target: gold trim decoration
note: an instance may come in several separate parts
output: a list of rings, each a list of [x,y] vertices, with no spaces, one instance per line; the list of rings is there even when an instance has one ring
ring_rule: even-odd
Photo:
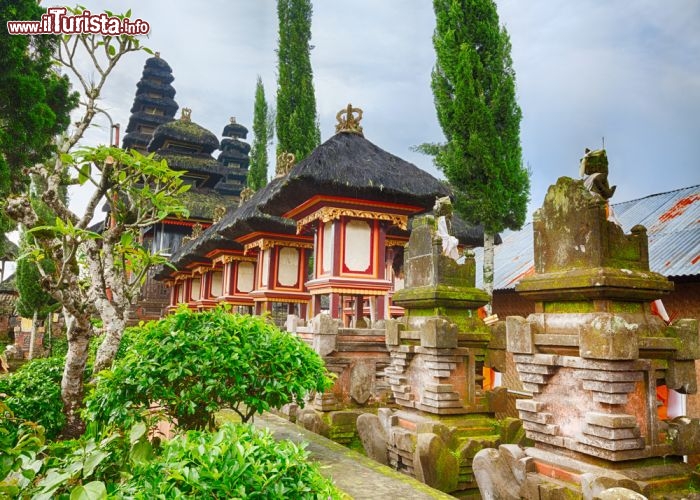
[[[336,126],[336,133],[344,132],[357,134],[363,137],[363,130],[360,124],[363,114],[362,108],[353,108],[351,103],[349,103],[346,108],[338,112],[336,118],[338,122]]]
[[[276,172],[276,177],[281,177],[289,173],[293,167],[296,161],[295,155],[290,152],[282,151],[277,157],[275,174]]]
[[[312,290],[309,292],[313,295],[326,294],[331,293],[335,293],[341,295],[352,295],[375,296],[384,296],[388,295],[388,290],[361,289],[357,289],[330,287],[321,288]]]
[[[226,207],[222,205],[221,205],[214,207],[213,216],[213,223],[218,223],[224,216],[226,212]]]
[[[191,112],[192,112],[191,108],[183,108],[182,107],[180,120],[184,122],[191,122]]]
[[[406,247],[408,244],[408,240],[403,240],[386,238],[385,241],[385,247],[389,247],[396,246]]]
[[[235,261],[239,261],[256,262],[257,258],[255,257],[250,257],[239,255],[225,254],[218,256],[212,260],[212,264],[218,264],[220,263],[224,265]]]
[[[246,202],[251,199],[254,193],[254,192],[250,187],[246,186],[240,191],[239,198],[239,206],[243,205]]]
[[[407,229],[408,216],[363,210],[347,208],[329,207],[323,207],[318,210],[303,218],[297,221],[297,235],[301,232],[305,226],[314,221],[319,220],[324,223],[339,219],[343,216],[368,219],[388,221],[403,230]]]
[[[244,246],[244,254],[253,249],[259,249],[262,251],[269,249],[275,246],[289,247],[294,248],[309,249],[313,249],[313,242],[307,242],[291,241],[262,238]]]
[[[182,238],[182,240],[183,244],[187,243],[196,239],[202,234],[203,230],[203,226],[198,222],[192,226],[192,232],[190,236],[186,236]]]

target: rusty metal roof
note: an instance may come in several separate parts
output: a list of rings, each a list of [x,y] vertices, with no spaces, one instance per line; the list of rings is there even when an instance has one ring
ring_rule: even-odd
[[[633,226],[640,224],[646,227],[648,232],[650,269],[667,277],[700,275],[700,184],[676,190],[652,195],[642,198],[612,205],[613,213],[625,232],[629,233]],[[534,273],[532,223],[528,223],[519,231],[507,231],[502,233],[503,243],[497,246],[495,252],[495,264],[494,289],[512,289],[524,277]],[[482,286],[481,263],[483,256],[483,248],[475,249],[477,264],[477,288]]]

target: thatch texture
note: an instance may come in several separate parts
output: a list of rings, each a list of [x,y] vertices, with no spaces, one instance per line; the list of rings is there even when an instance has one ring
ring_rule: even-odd
[[[216,136],[210,131],[191,121],[180,119],[161,125],[155,130],[152,141],[149,145],[149,151],[156,151],[163,147],[164,143],[169,140],[200,146],[202,152],[210,154],[219,147],[219,142]]]
[[[238,123],[234,122],[226,125],[223,130],[222,135],[224,137],[231,137],[244,139],[247,137],[248,129],[244,126]]]
[[[227,209],[230,207],[235,207],[238,203],[238,198],[231,196],[221,194],[208,189],[201,189],[193,188],[179,196],[183,203],[190,212],[189,218],[197,220],[211,221],[214,216],[214,212],[217,207],[223,207]]]
[[[158,115],[147,113],[143,111],[132,113],[130,120],[125,131],[130,132],[134,131],[139,124],[155,127],[173,121],[173,117],[165,115]]]
[[[170,117],[174,116],[179,106],[173,98],[164,96],[154,97],[151,95],[143,93],[137,93],[130,111],[133,113],[142,111],[147,105],[164,111],[165,115]]]
[[[278,215],[282,214],[294,208],[311,197],[319,194],[398,203],[418,206],[428,209],[433,206],[436,197],[449,195],[450,191],[445,184],[411,163],[383,150],[358,134],[348,133],[338,133],[314,150],[311,154],[292,169],[281,189],[261,206],[262,210]]]
[[[276,194],[286,178],[275,178],[264,187],[256,192],[248,201],[244,203],[236,210],[227,212],[219,225],[218,231],[226,238],[233,239],[257,231],[262,231],[283,234],[296,234],[296,225],[292,220],[270,215],[259,210],[259,206],[263,204],[272,196]]]
[[[176,91],[173,86],[169,83],[162,83],[157,81],[151,80],[140,80],[137,84],[137,95],[150,92],[154,92],[166,97],[174,98]]]

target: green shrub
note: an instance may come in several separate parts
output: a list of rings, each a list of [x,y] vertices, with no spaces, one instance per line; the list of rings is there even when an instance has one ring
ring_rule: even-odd
[[[17,371],[0,379],[0,392],[7,395],[4,402],[18,419],[35,422],[45,428],[47,438],[52,438],[58,435],[65,422],[60,384],[62,376],[64,360],[59,358],[34,359],[26,363]]]
[[[126,429],[147,414],[152,403],[158,402],[169,419],[176,419],[179,426],[186,429],[200,429],[213,426],[213,413],[224,407],[229,407],[238,413],[244,422],[257,413],[295,401],[302,405],[305,396],[311,391],[324,391],[332,384],[321,358],[299,339],[281,331],[260,317],[232,314],[221,308],[199,313],[183,309],[160,321],[148,323],[131,331],[132,343],[122,358],[117,360],[112,370],[100,373],[95,387],[86,400],[86,419],[115,423]]]
[[[247,425],[224,424],[217,432],[190,431],[164,444],[162,454],[154,460],[135,464],[131,478],[119,488],[119,494],[136,499],[167,498],[250,498],[275,499],[303,498],[314,499],[340,498],[339,494],[330,481],[321,475],[316,464],[309,462],[308,452],[289,441],[276,442],[269,432],[258,431]]]

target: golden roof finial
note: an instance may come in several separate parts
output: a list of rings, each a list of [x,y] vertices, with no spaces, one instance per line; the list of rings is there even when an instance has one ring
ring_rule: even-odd
[[[277,156],[276,171],[276,176],[279,177],[286,175],[290,172],[293,167],[295,163],[295,154],[283,151]]]
[[[254,192],[250,187],[246,186],[241,191],[239,197],[240,198],[239,205],[240,206],[242,205],[250,199],[251,199],[254,193]]]
[[[156,53],[155,51],[154,57],[159,59],[160,57],[160,53],[158,50]]]
[[[363,130],[360,124],[363,114],[362,108],[353,108],[351,103],[349,103],[346,108],[338,112],[336,116],[338,122],[336,126],[336,133],[344,132],[353,133],[363,136]]]
[[[233,117],[230,117],[230,124],[235,124],[237,123],[236,120],[235,116],[231,116]]]
[[[182,108],[181,112],[181,116],[180,120],[186,122],[190,122],[191,120],[191,112],[192,112],[191,108]]]

